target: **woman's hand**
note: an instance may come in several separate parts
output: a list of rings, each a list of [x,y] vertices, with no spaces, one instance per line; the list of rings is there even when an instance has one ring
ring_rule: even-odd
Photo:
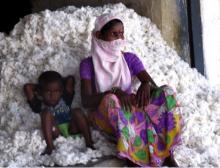
[[[121,104],[123,108],[125,108],[126,111],[131,111],[132,107],[132,105],[131,96],[125,92],[118,88],[114,93],[119,99]]]
[[[143,107],[144,109],[144,105],[145,106],[149,103],[150,97],[150,86],[148,82],[142,82],[139,88],[138,89],[136,96],[136,105],[137,103],[138,107]]]

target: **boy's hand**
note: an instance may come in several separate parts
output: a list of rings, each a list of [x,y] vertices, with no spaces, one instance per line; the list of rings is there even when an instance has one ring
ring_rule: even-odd
[[[29,101],[31,101],[33,98],[37,93],[36,84],[28,83],[29,84],[25,84],[24,87],[24,91],[26,96]]]

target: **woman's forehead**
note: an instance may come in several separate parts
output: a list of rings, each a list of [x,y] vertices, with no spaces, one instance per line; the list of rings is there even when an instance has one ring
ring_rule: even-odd
[[[95,31],[100,31],[103,26],[104,28],[104,24],[105,25],[109,22],[116,19],[121,20],[122,20],[120,17],[114,14],[110,13],[106,13],[104,14],[103,14],[96,18],[95,25]]]
[[[117,23],[111,27],[110,30],[111,31],[124,30],[124,27],[122,23]]]

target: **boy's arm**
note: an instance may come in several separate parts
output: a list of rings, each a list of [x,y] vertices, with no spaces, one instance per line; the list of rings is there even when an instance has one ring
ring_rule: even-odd
[[[68,76],[62,80],[64,80],[64,89],[63,98],[65,102],[69,105],[73,104],[72,103],[75,92],[75,88],[74,90],[75,84],[75,80],[74,76],[68,75],[70,76]]]
[[[24,92],[27,98],[27,101],[33,111],[33,112],[38,113],[42,112],[41,111],[41,100],[38,99],[37,94],[37,86],[36,84],[28,83],[29,84],[25,84],[24,87]]]
[[[26,96],[28,101],[31,101],[33,99],[35,90],[36,90],[36,85],[35,84],[27,83],[29,84],[25,84],[23,90],[24,88],[24,92]]]

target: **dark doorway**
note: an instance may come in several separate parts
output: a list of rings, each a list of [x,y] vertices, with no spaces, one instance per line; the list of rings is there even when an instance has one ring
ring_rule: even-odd
[[[204,75],[204,62],[203,53],[202,34],[201,13],[200,10],[200,1],[198,0],[187,0],[188,17],[189,31],[190,52],[191,54],[191,65],[192,67],[197,69],[200,73]]]
[[[0,17],[1,23],[0,28],[0,32],[4,32],[8,34],[13,29],[15,24],[20,21],[19,20],[19,19],[32,12],[32,9],[30,0],[1,0],[0,3]]]

